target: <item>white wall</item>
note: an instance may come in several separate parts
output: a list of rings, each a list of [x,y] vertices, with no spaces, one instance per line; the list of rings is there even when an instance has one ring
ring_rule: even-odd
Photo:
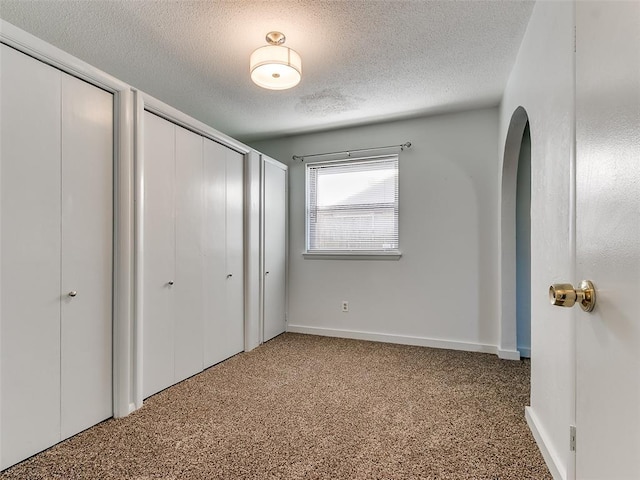
[[[505,93],[500,110],[500,146],[503,150],[512,113],[520,106],[526,109],[530,121],[532,168],[531,228],[532,242],[531,290],[532,356],[530,423],[555,478],[565,478],[573,468],[573,457],[569,449],[569,426],[574,420],[574,349],[573,316],[570,310],[550,306],[547,295],[550,283],[573,282],[574,261],[572,244],[574,231],[572,209],[575,124],[574,105],[574,60],[573,56],[574,6],[572,2],[537,2],[535,6]]]
[[[497,276],[498,155],[496,141],[498,134],[498,109],[478,110],[291,137],[255,143],[255,148],[290,165],[290,250],[289,331],[295,331],[496,352],[498,337],[496,286]],[[291,160],[291,156],[397,144],[412,141],[412,147],[400,154],[400,248],[403,254],[400,260],[334,260],[302,259],[305,243],[305,165]],[[349,313],[341,313],[341,300],[349,301]]]

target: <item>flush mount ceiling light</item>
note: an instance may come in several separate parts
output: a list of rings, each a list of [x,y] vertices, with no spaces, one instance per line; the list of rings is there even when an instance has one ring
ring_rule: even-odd
[[[296,51],[284,46],[285,38],[284,34],[277,32],[269,32],[266,36],[266,41],[270,44],[254,50],[250,58],[250,69],[252,81],[259,86],[267,89],[278,90],[282,90],[291,88],[297,85],[301,79],[301,57]]]

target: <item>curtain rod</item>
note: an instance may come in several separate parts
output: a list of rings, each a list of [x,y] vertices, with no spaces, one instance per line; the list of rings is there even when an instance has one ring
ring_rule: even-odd
[[[352,153],[370,151],[392,148],[399,148],[403,151],[411,147],[411,142],[407,142],[397,145],[393,145],[361,149],[350,150],[334,152],[323,153],[306,155],[293,155],[293,160],[297,160],[304,161],[305,158],[320,156],[332,155],[339,154],[346,154],[349,158]]]

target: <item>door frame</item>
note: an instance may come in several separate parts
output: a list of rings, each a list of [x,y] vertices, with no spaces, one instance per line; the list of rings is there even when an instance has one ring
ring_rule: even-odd
[[[133,285],[134,221],[133,208],[134,190],[133,179],[132,92],[129,86],[113,77],[5,21],[0,19],[0,42],[59,70],[89,83],[114,95],[114,133],[113,164],[114,168],[113,245],[113,336],[112,340],[113,358],[113,416],[117,418],[125,416],[137,408],[135,398],[130,365],[134,354],[132,330],[134,322],[133,306],[134,298]]]

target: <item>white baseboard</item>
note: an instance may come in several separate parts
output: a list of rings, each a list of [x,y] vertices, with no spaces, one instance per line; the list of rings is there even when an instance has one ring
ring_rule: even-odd
[[[498,357],[505,360],[520,360],[521,355],[519,351],[517,350],[510,350],[498,349],[497,352]]]
[[[554,479],[555,480],[566,480],[567,478],[566,474],[561,473],[564,469],[561,468],[561,463],[558,458],[558,456],[551,447],[546,434],[533,410],[529,405],[525,409],[525,418],[540,451]]]
[[[490,345],[435,339],[430,338],[366,332],[349,330],[333,329],[288,324],[287,328],[287,332],[308,334],[322,336],[354,339],[417,346],[485,353],[497,354],[499,349],[494,345]]]

